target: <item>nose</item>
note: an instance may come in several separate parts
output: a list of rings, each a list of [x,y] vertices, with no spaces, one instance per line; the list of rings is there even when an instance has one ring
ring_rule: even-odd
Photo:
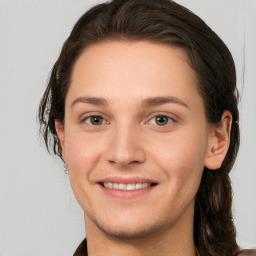
[[[143,141],[142,137],[140,133],[134,129],[125,127],[120,127],[114,130],[113,129],[111,136],[109,137],[109,141],[108,145],[106,149],[106,157],[108,162],[116,165],[122,167],[127,167],[136,164],[142,163],[145,161],[146,157],[144,149],[145,145]]]

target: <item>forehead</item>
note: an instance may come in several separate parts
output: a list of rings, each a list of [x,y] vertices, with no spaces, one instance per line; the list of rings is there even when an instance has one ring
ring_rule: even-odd
[[[112,99],[120,99],[123,95],[126,100],[133,99],[132,100],[157,96],[173,96],[181,98],[189,102],[193,100],[193,96],[199,97],[196,87],[197,82],[196,75],[188,63],[186,54],[184,50],[177,47],[144,41],[133,42],[121,41],[108,41],[95,44],[87,47],[75,63],[72,73],[70,87],[67,98],[74,97],[85,96],[102,97]]]

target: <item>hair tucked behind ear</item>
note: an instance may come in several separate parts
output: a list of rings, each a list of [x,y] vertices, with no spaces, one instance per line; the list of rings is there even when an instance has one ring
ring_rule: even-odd
[[[205,170],[203,174],[202,181],[197,196],[195,206],[195,215],[194,219],[195,223],[194,228],[194,237],[195,243],[201,255],[235,255],[238,249],[236,245],[236,231],[233,222],[231,210],[232,194],[230,179],[228,174],[223,173],[220,171],[213,171]]]
[[[226,109],[232,114],[233,120],[231,131],[230,146],[228,152],[220,169],[212,171],[205,168],[195,204],[194,239],[201,256],[234,256],[238,249],[235,237],[235,229],[232,217],[232,193],[229,173],[234,163],[239,145],[239,134],[237,102],[238,96],[236,85],[236,74],[233,59],[227,47],[217,35],[197,16],[185,8],[172,1],[166,0],[114,0],[110,2],[95,6],[79,19],[65,43],[58,59],[53,68],[48,85],[40,105],[39,118],[47,147],[52,147],[54,153],[61,156],[61,151],[54,123],[56,119],[64,120],[65,112],[65,100],[68,89],[73,66],[82,51],[91,44],[106,40],[143,40],[180,47],[187,53],[188,61],[197,76],[197,88],[203,100],[205,108],[205,113],[209,123],[218,125],[221,119],[222,114]]]

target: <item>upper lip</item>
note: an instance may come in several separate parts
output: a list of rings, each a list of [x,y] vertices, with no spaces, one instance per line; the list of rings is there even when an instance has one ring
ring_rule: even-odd
[[[111,177],[107,177],[102,179],[97,182],[100,183],[108,182],[115,183],[130,184],[143,183],[157,183],[156,181],[149,178],[139,177],[135,177],[127,176],[129,177],[121,176],[115,176]]]

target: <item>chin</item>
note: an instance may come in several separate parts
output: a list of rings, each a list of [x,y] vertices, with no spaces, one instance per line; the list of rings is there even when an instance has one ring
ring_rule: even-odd
[[[98,227],[105,235],[113,237],[117,239],[128,240],[141,239],[150,237],[153,234],[155,234],[154,228],[153,227],[149,227],[141,228],[143,227],[135,228],[127,228],[121,227],[123,228],[117,228],[101,226],[98,225]]]
[[[123,223],[125,222],[120,223],[114,222],[116,223],[107,223],[94,220],[92,220],[99,230],[106,235],[116,239],[129,240],[133,240],[144,239],[149,238],[156,235],[156,233],[159,233],[165,229],[165,226],[160,223],[154,223],[153,225],[145,222],[143,224],[140,220],[140,222],[133,221],[135,222],[133,224],[129,219],[129,223]]]

